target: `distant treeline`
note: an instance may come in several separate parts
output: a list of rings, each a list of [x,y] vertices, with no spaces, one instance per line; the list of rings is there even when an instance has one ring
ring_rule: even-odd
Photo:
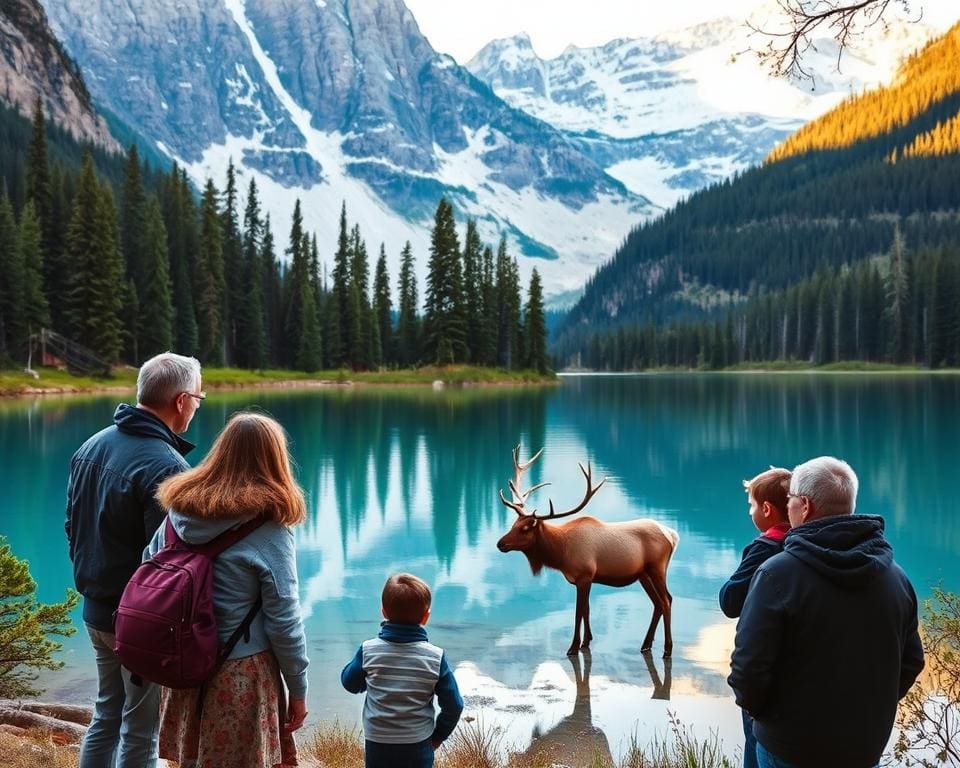
[[[628,326],[592,333],[574,347],[557,349],[558,355],[575,365],[599,370],[637,370],[662,366],[717,369],[744,363],[779,361],[802,361],[817,365],[843,361],[865,361],[923,365],[932,368],[960,366],[960,265],[955,254],[938,247],[909,251],[898,227],[887,255],[840,268],[822,268],[813,276],[783,290],[766,293],[727,311],[713,320],[676,323],[659,327],[652,323]]]
[[[404,245],[394,307],[383,243],[371,279],[368,252],[358,226],[350,226],[343,206],[330,281],[321,272],[317,240],[304,230],[300,200],[294,203],[293,222],[282,258],[278,255],[269,216],[262,213],[254,179],[250,181],[242,214],[232,161],[221,193],[209,179],[198,199],[183,169],[174,165],[168,174],[143,164],[134,145],[123,162],[95,151],[78,152],[64,132],[47,125],[38,102],[31,130],[24,132],[22,118],[4,109],[0,156],[5,185],[0,195],[0,361],[24,358],[30,336],[46,326],[85,345],[106,360],[135,364],[167,348],[198,357],[206,364],[253,368],[282,367],[306,370],[347,367],[359,370],[424,363],[463,363],[547,371],[546,326],[540,277],[534,269],[523,303],[517,263],[501,240],[496,254],[481,242],[474,220],[468,221],[461,250],[452,205],[441,199],[434,217],[422,314],[410,243]],[[49,138],[57,152],[47,152]]]

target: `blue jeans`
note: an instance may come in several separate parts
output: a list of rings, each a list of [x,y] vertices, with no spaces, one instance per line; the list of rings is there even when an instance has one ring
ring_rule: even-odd
[[[742,716],[744,735],[743,768],[758,768],[757,751],[757,742],[753,732],[753,718],[744,710],[742,710]]]
[[[369,740],[365,740],[365,768],[432,768],[434,764],[434,750],[430,739],[418,743],[408,744],[391,744],[374,742]]]
[[[756,744],[756,755],[759,768],[796,768],[793,764],[787,762],[777,757],[765,749],[759,741]],[[877,768],[877,766],[872,767]]]
[[[156,768],[157,760],[160,686],[145,681],[140,686],[132,682],[130,672],[122,667],[114,652],[114,634],[85,625],[94,649],[98,674],[98,694],[92,721],[83,740],[80,755],[80,768]]]
[[[766,750],[760,742],[756,740],[756,760],[759,768],[795,768],[792,764],[782,760]]]

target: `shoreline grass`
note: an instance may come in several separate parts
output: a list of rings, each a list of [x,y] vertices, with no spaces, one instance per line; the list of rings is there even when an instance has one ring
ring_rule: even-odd
[[[514,745],[505,744],[503,730],[498,726],[485,726],[481,719],[461,723],[448,741],[436,753],[436,768],[550,768],[555,765],[570,768],[735,768],[735,761],[724,754],[721,741],[713,729],[706,738],[699,738],[670,712],[670,730],[665,734],[657,734],[647,745],[641,745],[635,733],[630,737],[623,754],[618,760],[598,750],[586,761],[560,754],[553,750],[539,750],[535,744],[523,751]],[[309,732],[298,736],[299,765],[303,768],[362,768],[364,763],[363,738],[359,728],[345,725],[339,721],[324,721]],[[0,750],[5,756],[0,763],[11,768],[77,768],[79,762],[77,746],[57,744],[45,732],[31,731],[16,735],[0,731]]]
[[[438,380],[449,386],[545,385],[557,383],[554,373],[542,374],[529,370],[512,371],[475,366],[455,365],[451,366],[426,366],[414,369],[387,369],[376,371],[329,370],[309,373],[289,370],[270,370],[256,371],[233,368],[203,368],[203,385],[205,390],[226,390],[256,388],[294,388],[368,386],[431,386]],[[118,367],[107,377],[75,376],[67,372],[52,368],[38,368],[39,378],[34,378],[20,369],[0,369],[0,396],[12,397],[53,394],[64,395],[88,393],[128,392],[135,388],[137,369],[130,367]]]

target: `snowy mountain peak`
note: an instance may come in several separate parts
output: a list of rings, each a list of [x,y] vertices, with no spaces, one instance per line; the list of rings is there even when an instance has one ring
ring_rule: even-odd
[[[841,71],[836,70],[837,50],[833,41],[818,40],[805,58],[805,67],[814,75],[814,84],[771,76],[749,49],[763,47],[745,20],[726,17],[639,39],[618,39],[593,48],[570,47],[555,59],[543,60],[515,39],[490,43],[466,65],[507,102],[563,130],[569,138],[630,189],[665,207],[707,184],[761,161],[773,146],[805,122],[829,110],[848,95],[891,80],[901,59],[940,31],[917,23],[874,28],[845,55]],[[752,17],[756,26],[763,26],[771,11],[765,4]]]
[[[462,225],[466,216],[476,217],[483,239],[494,244],[504,232],[525,276],[537,264],[548,295],[578,288],[597,264],[608,256],[636,221],[659,211],[642,196],[628,191],[587,153],[571,145],[557,129],[506,104],[453,59],[432,49],[403,0],[45,0],[52,24],[86,74],[93,97],[183,165],[199,185],[209,176],[221,184],[229,161],[234,159],[242,187],[253,176],[279,233],[287,228],[295,199],[301,199],[307,226],[333,251],[341,200],[368,240],[385,243],[394,267],[406,239],[419,251],[418,265],[425,270],[432,216],[441,195],[452,200]]]

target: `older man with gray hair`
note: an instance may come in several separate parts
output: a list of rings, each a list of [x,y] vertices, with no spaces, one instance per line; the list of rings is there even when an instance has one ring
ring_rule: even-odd
[[[65,526],[77,590],[83,595],[83,618],[94,649],[98,675],[98,695],[92,720],[80,751],[80,768],[155,768],[157,761],[159,687],[133,678],[115,656],[113,616],[125,585],[141,561],[145,547],[166,515],[154,496],[158,484],[171,475],[189,467],[184,457],[195,446],[178,436],[186,431],[202,400],[200,363],[196,359],[165,352],[146,361],[139,369],[136,406],[121,403],[115,411],[113,424],[90,437],[75,453],[70,464]]]
[[[898,704],[925,665],[918,630],[917,595],[904,572],[894,561],[891,546],[883,536],[884,522],[880,516],[854,515],[859,479],[847,462],[826,455],[798,465],[792,472],[787,511],[792,528],[786,537],[783,552],[767,560],[754,575],[739,622],[728,682],[736,694],[737,703],[754,717],[758,764],[763,768],[867,768],[877,765],[890,736]]]

